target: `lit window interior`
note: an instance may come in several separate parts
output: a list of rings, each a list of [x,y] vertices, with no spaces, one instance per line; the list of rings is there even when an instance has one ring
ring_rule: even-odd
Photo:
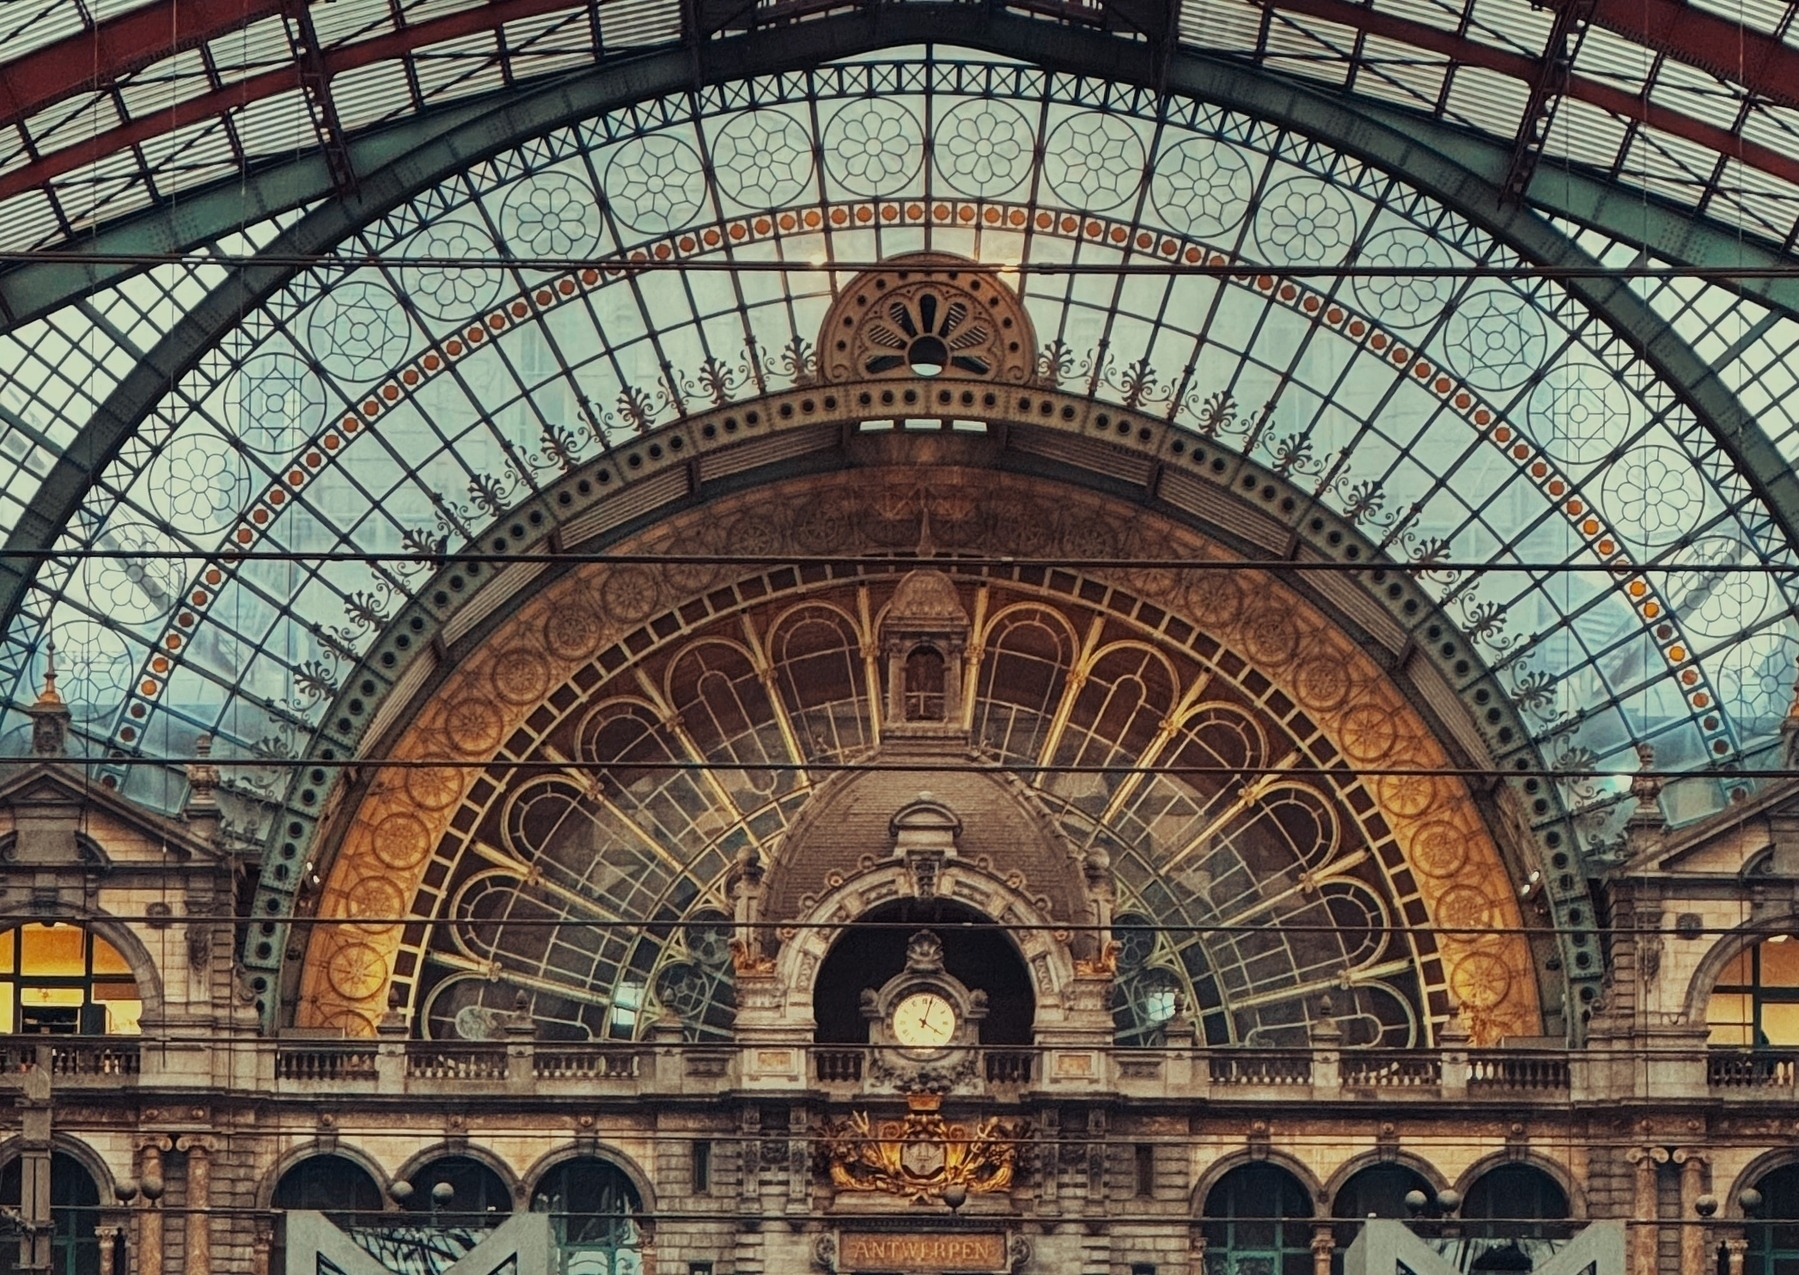
[[[113,945],[78,925],[32,923],[0,933],[0,1034],[137,1034],[143,1004],[127,961]]]
[[[1752,1047],[1799,1047],[1799,942],[1780,934],[1740,954],[1725,969],[1714,988],[1708,1007],[1709,1043],[1715,1046]]]

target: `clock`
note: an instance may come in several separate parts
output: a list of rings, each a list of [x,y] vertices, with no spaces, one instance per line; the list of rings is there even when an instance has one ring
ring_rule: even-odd
[[[894,1006],[890,1022],[893,1038],[901,1047],[913,1049],[940,1049],[951,1043],[957,1034],[958,1014],[951,1001],[937,991],[919,990],[905,996]]]

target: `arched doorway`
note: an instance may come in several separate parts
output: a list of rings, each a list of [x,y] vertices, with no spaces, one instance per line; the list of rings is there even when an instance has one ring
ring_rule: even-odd
[[[637,1275],[642,1269],[641,1198],[626,1174],[616,1165],[595,1156],[564,1161],[546,1173],[531,1196],[531,1210],[551,1214],[555,1239],[562,1252],[562,1275]]]
[[[1566,1230],[1554,1224],[1570,1217],[1569,1198],[1559,1183],[1548,1173],[1533,1164],[1515,1163],[1496,1166],[1470,1184],[1461,1211],[1464,1221],[1462,1229],[1472,1259],[1468,1271],[1528,1270],[1555,1251],[1558,1241],[1567,1239]]]
[[[472,1156],[452,1155],[437,1158],[414,1170],[410,1177],[412,1190],[401,1206],[409,1213],[428,1215],[437,1226],[485,1229],[496,1225],[514,1210],[511,1189],[493,1168]]]
[[[1274,1164],[1246,1164],[1230,1170],[1208,1191],[1203,1210],[1206,1245],[1206,1275],[1248,1275],[1252,1272],[1265,1272],[1269,1275],[1312,1275],[1313,1206],[1305,1189],[1292,1174]]]
[[[1799,1164],[1789,1164],[1774,1170],[1756,1181],[1755,1188],[1763,1196],[1758,1215],[1744,1227],[1748,1245],[1744,1275],[1782,1275],[1799,1269]]]
[[[979,1026],[982,1045],[1029,1045],[1034,1021],[1034,989],[1023,959],[1010,939],[993,921],[973,909],[941,898],[900,900],[876,907],[846,929],[821,964],[814,986],[814,1012],[819,1043],[865,1044],[870,1028],[861,1011],[861,991],[880,986],[905,968],[907,941],[918,929],[928,928],[942,940],[944,971],[970,988],[987,992],[989,1013]]]
[[[278,1210],[314,1210],[338,1217],[377,1213],[384,1209],[381,1190],[367,1171],[358,1163],[346,1157],[332,1154],[310,1156],[287,1169],[277,1183],[272,1196],[272,1207]]]
[[[1405,1201],[1407,1194],[1414,1191],[1422,1193],[1427,1202],[1422,1214],[1428,1217],[1437,1217],[1436,1188],[1417,1170],[1401,1163],[1381,1163],[1368,1166],[1354,1173],[1339,1187],[1333,1202],[1332,1215],[1339,1220],[1333,1229],[1337,1252],[1333,1270],[1342,1271],[1342,1255],[1360,1232],[1360,1222],[1370,1217],[1385,1219],[1401,1219],[1413,1216]]]
[[[99,1221],[100,1192],[90,1173],[73,1157],[58,1151],[51,1155],[51,1275],[98,1275],[100,1268],[100,1242],[95,1231]],[[20,1207],[24,1162],[16,1157],[0,1168],[0,1204],[12,1210]],[[0,1237],[0,1275],[10,1275],[18,1269],[19,1247],[16,1234],[10,1230]],[[121,1252],[114,1262],[124,1261]]]

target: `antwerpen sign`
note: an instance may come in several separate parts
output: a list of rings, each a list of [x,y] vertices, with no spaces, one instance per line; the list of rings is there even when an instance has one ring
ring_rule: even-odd
[[[941,1272],[994,1272],[1008,1270],[1011,1265],[1006,1238],[1003,1233],[884,1233],[843,1231],[839,1237],[837,1265],[841,1271],[918,1272],[935,1274]]]

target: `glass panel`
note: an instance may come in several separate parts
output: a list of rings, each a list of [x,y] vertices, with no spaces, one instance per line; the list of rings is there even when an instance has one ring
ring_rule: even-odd
[[[1753,979],[1753,948],[1748,948],[1731,960],[1719,976],[1717,983],[1721,986],[1749,986]]]
[[[13,986],[10,982],[0,982],[0,1035],[13,1033],[15,1029],[13,1018],[14,1011]]]
[[[1752,1043],[1750,1036],[1751,1016],[1750,994],[1744,993],[1714,993],[1708,1002],[1707,1021],[1710,1028],[1708,1043],[1714,1045],[1747,1046]]]
[[[1783,1003],[1763,1003],[1761,1010],[1761,1026],[1756,1045],[1783,1046],[1799,1045],[1799,1004]]]
[[[96,935],[93,939],[93,973],[97,975],[112,974],[132,974],[128,963],[113,945]]]
[[[59,1007],[80,1006],[85,1003],[85,996],[82,988],[48,987],[27,986],[21,989],[20,1000],[22,1005],[29,1007],[36,1006],[54,1006]]]
[[[60,977],[81,977],[85,975],[85,933],[80,927],[69,925],[49,926],[33,924],[21,927],[21,973],[27,976]]]
[[[107,1034],[138,1034],[140,1030],[140,1022],[142,1011],[142,1001],[134,998],[129,999],[108,1000],[105,1005]]]
[[[16,930],[7,930],[0,933],[0,971],[12,972]]]
[[[1799,943],[1776,936],[1763,945],[1760,952],[1761,968],[1761,982],[1764,987],[1799,987]]]

